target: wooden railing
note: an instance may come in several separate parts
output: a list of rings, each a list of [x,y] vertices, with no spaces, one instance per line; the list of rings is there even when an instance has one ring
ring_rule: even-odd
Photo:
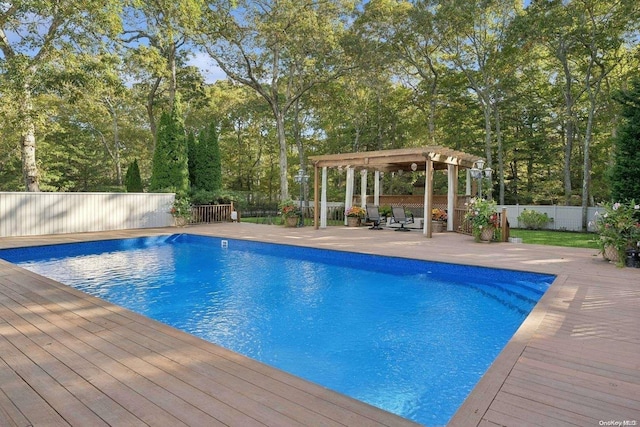
[[[192,206],[192,216],[189,222],[191,224],[197,224],[221,222],[226,222],[234,220],[231,213],[235,211],[233,203],[230,204],[204,205],[196,205]],[[234,219],[239,221],[239,216]],[[235,215],[239,215],[237,211]]]
[[[456,214],[454,218],[454,230],[460,233],[469,235],[473,235],[472,228],[470,223],[464,219],[467,211],[468,210],[459,208],[455,210]],[[502,211],[498,212],[500,228],[499,226],[498,231],[498,240],[502,242],[507,242],[508,240],[510,231],[509,224],[507,217],[506,209],[502,209]]]

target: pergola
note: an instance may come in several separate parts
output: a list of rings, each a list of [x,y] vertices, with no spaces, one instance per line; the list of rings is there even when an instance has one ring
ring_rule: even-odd
[[[374,188],[374,204],[379,205],[379,172],[411,171],[424,170],[426,175],[425,182],[424,205],[425,217],[432,211],[433,189],[433,170],[447,170],[448,178],[447,204],[449,213],[447,225],[447,231],[453,231],[453,215],[456,207],[458,179],[458,172],[460,168],[470,170],[481,157],[440,146],[427,146],[425,147],[335,154],[316,156],[311,156],[310,160],[314,166],[314,220],[315,228],[326,228],[327,222],[327,199],[326,195],[327,181],[327,169],[331,167],[336,168],[345,168],[347,176],[347,185],[345,199],[345,209],[351,207],[353,198],[354,174],[355,170],[360,170],[363,175],[361,182],[362,202],[364,208],[366,203],[367,183],[366,175],[369,170],[375,171]],[[431,221],[425,218],[423,229],[425,237],[432,237],[432,228]],[[470,184],[469,173],[467,173],[467,194],[470,194]],[[319,171],[322,170],[322,185],[320,189]]]

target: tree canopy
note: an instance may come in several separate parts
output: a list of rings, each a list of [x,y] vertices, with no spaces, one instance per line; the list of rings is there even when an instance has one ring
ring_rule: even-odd
[[[238,193],[244,200],[272,202],[289,197],[289,187],[298,168],[308,169],[306,155],[438,144],[484,156],[494,171],[493,195],[501,203],[558,203],[588,206],[616,195],[610,171],[619,155],[621,135],[628,133],[625,106],[616,101],[615,93],[631,93],[632,80],[640,65],[640,4],[635,0],[533,0],[526,6],[507,0],[368,0],[297,1],[243,0],[131,2],[72,0],[65,2],[10,2],[0,5],[0,161],[0,190],[51,190],[86,191],[125,188],[122,167],[137,159],[144,189],[188,189],[186,134],[215,135],[218,141],[222,188]],[[168,130],[183,135],[175,180],[163,181],[153,159],[162,157]],[[409,191],[417,177],[384,175],[385,191]],[[206,81],[210,66],[222,71],[227,78]],[[344,177],[338,173],[330,175],[333,189],[344,185]]]

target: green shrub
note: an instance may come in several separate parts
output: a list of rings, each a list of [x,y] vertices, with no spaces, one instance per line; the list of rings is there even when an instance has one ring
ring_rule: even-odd
[[[522,228],[531,229],[535,230],[545,228],[552,220],[546,213],[542,213],[534,210],[527,210],[525,209],[517,218]]]
[[[380,215],[386,217],[390,217],[392,214],[392,210],[391,206],[387,205],[383,205],[379,207],[379,211]]]
[[[127,192],[143,192],[143,186],[141,178],[138,163],[136,158],[133,162],[128,168],[125,177],[125,184]]]

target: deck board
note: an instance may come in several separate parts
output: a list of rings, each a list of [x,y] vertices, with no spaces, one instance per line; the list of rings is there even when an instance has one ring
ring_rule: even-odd
[[[13,265],[0,261],[0,426],[52,425],[175,426],[244,425],[301,426],[408,426],[414,423],[265,365]],[[235,224],[194,227],[187,230],[205,235],[278,242],[334,249],[550,273],[558,277],[450,422],[451,426],[594,425],[610,420],[640,422],[640,288],[640,269],[621,269],[604,262],[589,250],[504,244],[476,245],[470,237],[438,232],[433,239],[426,239],[418,233],[398,233],[341,228],[318,230]],[[8,247],[173,233],[174,229],[160,229],[0,239],[0,247]]]

